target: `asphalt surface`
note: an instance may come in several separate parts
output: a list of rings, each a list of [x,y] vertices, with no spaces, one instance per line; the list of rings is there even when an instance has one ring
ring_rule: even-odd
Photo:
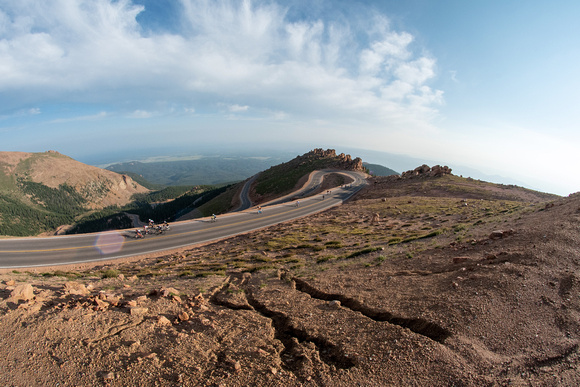
[[[88,234],[66,236],[17,238],[0,239],[0,269],[35,267],[86,263],[160,252],[218,240],[310,215],[341,204],[362,188],[366,183],[363,173],[339,171],[353,178],[354,182],[344,187],[332,189],[331,194],[320,194],[295,200],[291,200],[306,195],[314,190],[322,182],[323,175],[332,171],[317,171],[311,175],[309,182],[299,191],[270,203],[262,205],[264,210],[260,215],[255,208],[219,216],[214,223],[208,218],[172,223],[169,231],[159,235],[147,235],[143,238],[135,239],[134,229]]]
[[[239,196],[240,202],[241,203],[239,207],[232,212],[236,212],[241,211],[248,209],[252,207],[252,203],[250,199],[249,192],[252,184],[256,179],[259,175],[260,174],[257,174],[247,180],[242,189]]]

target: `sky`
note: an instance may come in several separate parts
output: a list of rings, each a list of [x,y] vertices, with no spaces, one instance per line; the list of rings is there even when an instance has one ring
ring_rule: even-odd
[[[566,195],[580,190],[580,174],[575,171],[580,165],[580,75],[580,2],[575,0],[542,1],[488,0],[379,0],[375,1],[333,0],[0,0],[0,151],[40,152],[53,149],[83,162],[101,154],[116,154],[138,150],[154,153],[183,149],[199,150],[209,146],[301,149],[345,147],[392,153],[449,165],[472,168],[490,175],[501,175],[542,191]]]

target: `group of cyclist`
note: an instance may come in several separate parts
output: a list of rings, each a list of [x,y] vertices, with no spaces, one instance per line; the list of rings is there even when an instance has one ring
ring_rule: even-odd
[[[137,229],[135,231],[135,238],[144,238],[145,235],[150,234],[161,234],[171,229],[169,225],[166,220],[162,224],[156,225],[152,219],[148,219],[148,224],[144,226],[143,230]]]
[[[171,229],[167,221],[165,221],[161,224],[156,225],[152,219],[149,219],[147,225],[144,226],[143,229],[135,229],[135,238],[144,238],[148,234],[161,234]],[[213,213],[209,221],[213,222],[217,222],[217,216]]]

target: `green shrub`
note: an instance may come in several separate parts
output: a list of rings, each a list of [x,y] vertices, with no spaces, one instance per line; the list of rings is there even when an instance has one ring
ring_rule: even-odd
[[[109,269],[102,271],[102,278],[114,278],[118,277],[120,273],[118,270],[114,269]]]

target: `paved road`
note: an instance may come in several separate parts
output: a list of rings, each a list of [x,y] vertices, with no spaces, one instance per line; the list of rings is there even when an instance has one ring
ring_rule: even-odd
[[[260,174],[256,174],[246,181],[246,182],[242,188],[242,189],[239,196],[240,202],[241,203],[239,207],[232,212],[235,212],[242,211],[248,209],[252,206],[252,202],[249,194],[250,188],[252,184],[256,179],[259,175]]]
[[[299,200],[299,206],[287,197],[284,203],[264,205],[262,215],[254,209],[219,216],[216,222],[212,222],[206,218],[197,220],[173,223],[169,232],[161,235],[148,235],[142,239],[135,239],[131,230],[124,230],[99,233],[41,238],[16,238],[0,239],[0,269],[85,263],[146,254],[174,249],[217,240],[309,215],[341,204],[364,186],[366,182],[363,173],[340,171],[352,177],[355,181],[346,187],[333,189],[331,195],[317,195]],[[304,193],[316,186],[327,171],[321,171],[312,175],[308,184],[300,191]]]

